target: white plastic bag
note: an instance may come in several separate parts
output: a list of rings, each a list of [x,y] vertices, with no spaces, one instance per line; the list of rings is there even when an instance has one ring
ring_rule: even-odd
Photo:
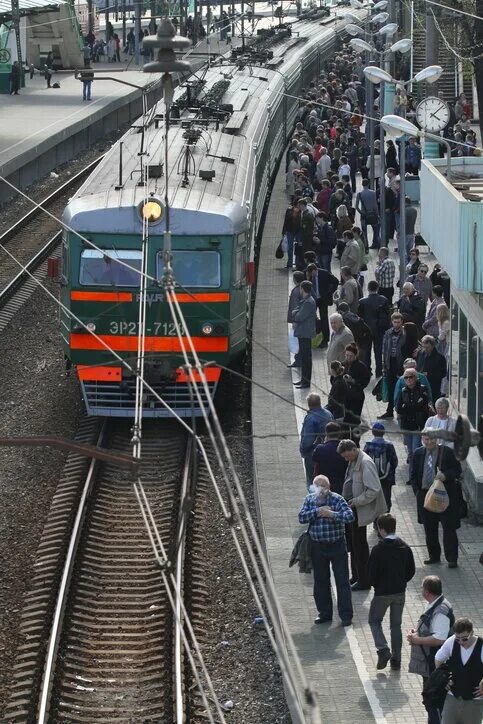
[[[283,249],[284,254],[287,254],[288,252],[288,240],[286,234],[284,234],[282,238],[281,245],[282,251]]]
[[[294,333],[292,328],[289,332],[288,341],[289,352],[295,355],[299,352],[299,343],[298,338],[294,336]]]

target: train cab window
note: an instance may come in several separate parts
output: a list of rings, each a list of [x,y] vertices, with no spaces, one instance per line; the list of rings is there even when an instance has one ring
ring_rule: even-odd
[[[245,279],[245,257],[246,247],[243,247],[236,250],[235,255],[234,282],[235,286],[241,286]]]
[[[140,287],[141,252],[134,250],[109,250],[99,251],[95,249],[85,249],[81,255],[79,283],[83,285],[94,286],[119,286]],[[118,263],[119,260],[123,262],[133,269]]]
[[[220,255],[218,251],[207,250],[205,251],[173,251],[172,256],[173,271],[176,282],[182,287],[197,287],[216,288],[221,286],[221,272]],[[161,251],[157,257],[157,278],[161,280],[164,270],[164,264]]]

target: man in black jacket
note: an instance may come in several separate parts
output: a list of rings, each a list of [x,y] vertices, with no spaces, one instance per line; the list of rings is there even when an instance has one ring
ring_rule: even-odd
[[[445,357],[437,351],[435,338],[430,335],[426,335],[421,339],[422,351],[417,354],[417,368],[419,372],[425,373],[431,389],[433,401],[436,401],[441,396],[441,387],[442,381],[447,373],[447,363]]]
[[[427,436],[423,429],[422,438],[423,446],[415,450],[412,462],[411,484],[416,497],[418,517],[418,522],[424,525],[426,541],[429,557],[424,563],[428,565],[440,562],[441,550],[438,534],[440,521],[443,529],[443,546],[445,555],[449,568],[456,568],[458,556],[458,540],[456,531],[460,526],[459,502],[461,498],[458,479],[462,473],[461,465],[450,448],[438,444],[437,440]],[[434,513],[425,509],[424,504],[425,497],[435,478],[443,482],[449,497],[449,507],[442,513]]]
[[[375,280],[371,280],[368,284],[368,295],[359,300],[358,312],[361,319],[366,323],[370,330],[372,338],[369,344],[369,361],[371,354],[371,347],[374,346],[374,354],[376,366],[375,376],[379,378],[382,374],[382,343],[384,335],[391,325],[389,302],[387,298],[379,293],[379,285]]]
[[[401,539],[396,536],[396,518],[389,513],[385,513],[376,520],[381,540],[371,551],[369,559],[369,578],[370,584],[374,589],[374,596],[371,602],[369,614],[369,623],[378,655],[377,670],[383,670],[390,659],[391,669],[399,670],[401,665],[402,633],[401,625],[407,584],[413,577],[415,573],[415,566],[413,554],[410,547]],[[391,651],[389,648],[381,626],[388,607],[390,611]]]
[[[320,330],[323,334],[323,339],[320,348],[327,347],[330,335],[328,320],[328,306],[333,305],[333,293],[337,290],[339,282],[337,278],[325,269],[318,268],[314,262],[308,265],[306,270],[307,278],[312,284],[313,292],[320,318]]]
[[[412,322],[416,324],[419,330],[422,330],[422,325],[424,321],[426,313],[426,307],[422,298],[416,291],[413,284],[410,282],[405,282],[402,291],[402,295],[397,302],[398,311],[403,315],[403,322]]]

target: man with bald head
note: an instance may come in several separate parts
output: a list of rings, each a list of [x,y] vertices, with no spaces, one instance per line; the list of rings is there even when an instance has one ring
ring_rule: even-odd
[[[420,331],[421,332],[425,317],[426,311],[426,305],[422,297],[417,292],[414,286],[411,282],[404,282],[402,290],[402,295],[397,302],[397,306],[400,313],[402,314],[404,323],[409,322],[415,323]]]
[[[309,523],[309,533],[311,541],[311,553],[314,577],[314,589],[313,593],[318,613],[315,624],[332,622],[333,608],[330,581],[330,565],[336,582],[338,612],[343,626],[352,625],[353,611],[349,578],[348,558],[345,535],[345,525],[354,521],[354,514],[342,496],[331,491],[329,478],[319,475],[315,477],[299,513],[299,520],[301,524]]]

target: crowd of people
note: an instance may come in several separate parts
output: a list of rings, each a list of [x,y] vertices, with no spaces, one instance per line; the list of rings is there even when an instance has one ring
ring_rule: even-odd
[[[300,379],[293,384],[300,389],[311,388],[313,346],[323,347],[331,385],[324,403],[314,391],[307,396],[308,410],[301,430],[300,453],[304,463],[308,493],[299,512],[299,522],[307,525],[308,557],[314,574],[315,625],[333,621],[333,604],[330,582],[331,568],[337,590],[337,610],[343,627],[353,624],[353,593],[374,588],[368,619],[377,652],[377,669],[401,669],[402,621],[407,583],[416,575],[412,547],[396,535],[396,517],[390,513],[397,469],[407,465],[407,483],[414,490],[417,521],[423,525],[427,550],[424,566],[439,565],[443,550],[449,569],[458,568],[458,528],[466,509],[461,486],[462,470],[451,441],[434,437],[435,430],[454,431],[456,422],[447,400],[449,352],[449,277],[437,263],[430,275],[415,243],[416,207],[406,198],[406,238],[399,238],[399,180],[398,147],[391,142],[370,148],[364,133],[366,106],[359,58],[346,50],[337,55],[320,82],[307,88],[286,160],[287,192],[291,200],[282,223],[288,268],[294,275],[286,319],[299,346],[289,367],[300,370]],[[444,598],[441,579],[433,574],[423,580],[423,597],[427,604],[416,628],[406,633],[411,650],[409,671],[423,676],[428,723],[480,724],[483,711],[483,640],[474,634],[472,622],[466,618],[455,619],[450,603]],[[372,378],[373,365],[377,380],[373,392],[388,408],[369,426],[373,437],[361,447],[361,427],[366,390]],[[445,702],[430,697],[434,671],[444,663],[451,669],[452,681]],[[381,163],[386,171],[385,239],[381,235],[378,187]],[[417,175],[422,158],[416,139],[411,139],[406,152],[406,168]],[[399,460],[394,444],[385,435],[394,429],[394,413],[408,453],[404,461]],[[392,246],[406,257],[405,277],[399,280],[400,292],[395,299],[396,269],[390,253]],[[427,502],[435,486],[442,488],[448,500],[445,510],[437,512]],[[371,250],[375,250],[375,279],[365,280]],[[386,640],[382,625],[387,609],[390,614],[390,645]],[[377,531],[378,543],[369,551],[367,526]],[[340,276],[334,270],[333,256],[340,261]],[[438,537],[442,526],[442,547]]]

